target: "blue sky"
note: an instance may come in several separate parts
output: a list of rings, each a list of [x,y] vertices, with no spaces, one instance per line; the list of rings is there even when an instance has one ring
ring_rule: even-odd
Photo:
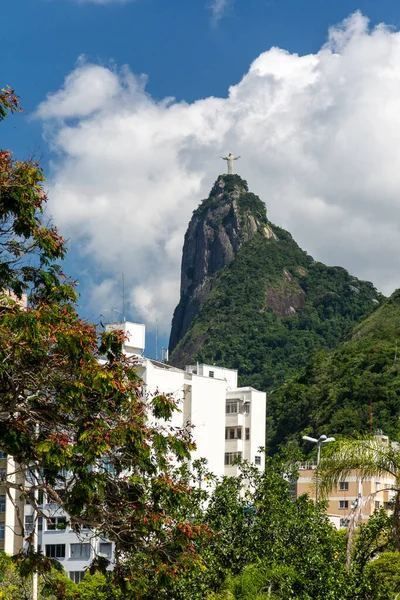
[[[100,4],[89,1],[65,0],[21,0],[17,2],[8,2],[3,10],[1,78],[3,82],[15,88],[21,97],[27,116],[48,93],[60,87],[66,75],[73,69],[78,57],[83,54],[91,61],[105,65],[129,65],[133,72],[146,74],[149,79],[147,89],[156,98],[172,97],[190,102],[210,95],[226,96],[228,87],[240,80],[251,62],[262,52],[274,45],[299,54],[315,52],[326,40],[328,29],[358,9],[368,16],[372,25],[383,21],[397,29],[400,24],[400,4],[395,0],[336,0],[332,2],[317,0],[227,0],[217,23],[212,18],[212,0],[135,0],[121,3],[115,0]],[[42,140],[39,125],[18,122],[3,128],[2,137],[19,152],[28,153],[38,148],[46,155],[48,150]]]
[[[181,245],[186,224],[191,211],[205,194],[222,168],[217,162],[220,151],[217,143],[210,138],[201,146],[200,133],[187,127],[184,140],[179,141],[180,170],[160,201],[160,209],[170,202],[170,212],[165,216],[169,229],[163,240],[154,239],[158,257],[152,261],[148,258],[152,251],[143,240],[138,251],[133,245],[131,258],[121,265],[120,255],[130,253],[129,242],[111,260],[95,258],[99,250],[93,232],[86,227],[75,238],[76,225],[68,211],[79,211],[89,194],[110,205],[110,213],[120,210],[120,222],[125,212],[121,209],[129,200],[129,186],[135,189],[136,182],[134,172],[130,181],[124,177],[130,168],[128,143],[125,172],[121,174],[118,166],[110,168],[109,177],[123,180],[116,193],[120,199],[114,202],[111,191],[102,200],[93,182],[96,176],[90,151],[83,156],[64,143],[67,132],[90,126],[92,133],[117,116],[119,124],[129,111],[132,117],[149,97],[151,102],[140,122],[144,126],[134,144],[148,145],[145,115],[167,97],[174,97],[176,110],[184,112],[184,105],[202,112],[209,110],[213,97],[227,99],[229,87],[245,82],[240,88],[246,102],[253,97],[246,78],[251,64],[261,56],[271,62],[277,57],[266,54],[273,45],[293,55],[318,55],[328,39],[328,30],[359,10],[370,22],[363,34],[355,34],[360,44],[369,43],[364,65],[365,69],[379,54],[383,41],[371,35],[377,23],[386,22],[385,42],[396,56],[397,40],[393,36],[400,26],[400,6],[397,0],[338,0],[331,2],[320,0],[213,0],[200,0],[140,0],[130,1],[21,0],[7,3],[2,11],[2,45],[1,84],[13,87],[21,97],[24,113],[2,124],[1,147],[11,147],[18,156],[27,157],[34,152],[40,156],[55,199],[54,210],[57,221],[70,239],[71,250],[66,269],[81,281],[82,314],[95,320],[103,307],[114,306],[118,298],[118,283],[105,285],[93,295],[91,290],[104,280],[119,279],[119,270],[123,267],[131,290],[130,317],[147,321],[153,331],[156,312],[161,325],[160,346],[167,344],[169,323],[178,288],[160,282],[158,300],[151,300],[157,280],[149,281],[139,290],[141,278],[156,264],[155,271],[173,271],[177,281]],[[305,183],[293,167],[288,173],[301,189],[310,212],[307,222],[315,220],[315,227],[308,231],[292,202],[284,200],[292,193],[287,190],[279,196],[279,182],[263,185],[273,163],[266,158],[257,171],[243,160],[244,175],[275,211],[273,220],[289,228],[305,248],[322,260],[345,265],[357,275],[374,280],[378,275],[378,267],[368,269],[371,262],[365,255],[365,239],[338,252],[340,236],[346,235],[348,220],[353,218],[354,230],[365,229],[368,225],[357,223],[359,206],[355,200],[354,209],[342,223],[338,237],[327,240],[317,222],[322,210],[319,201],[327,208],[320,222],[339,221],[343,207],[317,189],[304,191]],[[87,101],[64,78],[80,74],[88,86],[110,76],[110,85],[122,84],[111,105],[63,112],[54,107],[61,97],[57,95],[44,104],[48,95],[64,90],[68,102]],[[141,73],[148,77],[146,90],[128,94],[124,64],[138,83]],[[153,154],[172,152],[178,142],[164,132],[159,147],[154,141]],[[240,136],[237,132],[226,134],[221,148],[241,153]],[[352,183],[363,166],[355,163],[341,191],[343,197],[352,194]],[[179,204],[174,204],[174,193],[183,177],[187,177],[189,193]],[[383,248],[387,235],[383,228],[378,241],[371,241],[373,252],[382,248],[382,263],[393,248]],[[376,284],[387,291],[397,286],[389,270]],[[215,164],[201,169],[198,165],[215,143]],[[373,198],[362,205],[369,223],[376,223]],[[141,217],[141,203],[146,203],[146,190],[144,186],[131,208]],[[73,191],[61,189],[68,174],[79,181]],[[334,49],[355,61],[348,44]],[[361,100],[366,84],[360,83],[355,92]],[[384,190],[384,197],[397,194],[396,182],[391,190]],[[145,266],[142,275],[139,268],[129,267],[138,260]],[[157,304],[164,295],[167,308],[164,312]],[[378,137],[383,125],[379,122],[372,133]],[[149,343],[149,354],[154,353],[154,335]],[[110,246],[118,236],[117,227],[109,240]],[[348,105],[336,98],[345,115]],[[178,212],[183,216],[174,222],[170,214]],[[164,264],[160,259],[163,252],[171,259]],[[286,110],[290,113],[299,109],[291,103]],[[161,129],[165,120],[157,107]],[[377,64],[384,68],[386,59],[380,57]],[[207,109],[195,101],[206,99]],[[172,120],[170,108],[163,115]],[[346,26],[352,37],[354,26]],[[92,67],[80,71],[82,63]],[[307,130],[300,141],[306,143]],[[107,132],[111,144],[114,133]],[[388,239],[394,239],[396,232],[391,232]],[[82,211],[82,219],[87,219],[87,212]],[[375,196],[377,206],[383,199]],[[132,136],[138,136],[136,124]],[[191,114],[189,121],[200,118]],[[316,114],[307,116],[315,122]],[[232,123],[226,131],[234,131]],[[234,142],[235,148],[225,147]],[[320,152],[328,152],[327,145]],[[105,208],[104,219],[109,219]]]

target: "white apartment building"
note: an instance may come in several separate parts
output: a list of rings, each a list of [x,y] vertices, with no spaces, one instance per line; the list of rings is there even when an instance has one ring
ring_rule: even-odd
[[[209,470],[219,477],[226,475],[236,475],[238,467],[233,463],[236,457],[244,458],[264,470],[265,460],[259,448],[265,446],[266,394],[249,387],[238,388],[237,383],[237,371],[211,365],[199,364],[188,366],[183,370],[143,356],[145,347],[145,326],[136,322],[110,323],[106,328],[123,330],[128,338],[124,347],[125,355],[137,358],[136,368],[145,385],[145,390],[149,397],[159,392],[172,394],[180,411],[174,413],[171,425],[181,428],[190,423],[193,427],[193,435],[197,448],[191,455],[191,461],[201,458],[207,459]],[[83,531],[78,536],[69,528],[68,517],[56,504],[42,503],[41,508],[51,521],[41,519],[39,523],[38,543],[44,554],[60,561],[72,580],[79,583],[94,556],[102,556],[112,560],[113,546],[108,540],[94,537],[92,533]],[[33,510],[29,502],[24,509],[25,526],[28,533],[33,524]]]

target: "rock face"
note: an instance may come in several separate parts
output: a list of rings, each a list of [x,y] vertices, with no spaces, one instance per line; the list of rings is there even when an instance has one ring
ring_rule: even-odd
[[[179,368],[196,361],[238,369],[240,384],[262,389],[274,389],[306,363],[310,355],[320,348],[334,348],[350,330],[378,306],[382,298],[371,283],[358,280],[341,267],[330,267],[316,261],[299,247],[288,232],[268,221],[264,203],[255,195],[248,191],[247,183],[236,175],[225,175],[218,178],[209,196],[194,212],[185,236],[182,260],[180,301],[174,313],[169,347],[171,363]]]
[[[232,261],[242,244],[252,239],[257,231],[268,237],[275,236],[266,221],[265,206],[254,194],[249,193],[247,183],[237,175],[221,175],[217,180],[208,198],[194,212],[185,235],[181,268],[180,301],[174,312],[169,347],[170,354],[187,331],[213,288],[217,274]]]

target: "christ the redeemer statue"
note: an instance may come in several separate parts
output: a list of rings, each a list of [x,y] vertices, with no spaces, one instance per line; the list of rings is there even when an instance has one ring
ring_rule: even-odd
[[[233,174],[233,161],[237,160],[242,157],[238,156],[235,156],[231,153],[230,152],[227,156],[223,157],[221,157],[222,159],[227,161],[228,169],[228,174]]]

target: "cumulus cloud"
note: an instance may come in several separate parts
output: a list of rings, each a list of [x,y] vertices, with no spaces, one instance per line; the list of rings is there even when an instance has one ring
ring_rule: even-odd
[[[56,221],[82,256],[82,262],[96,273],[93,283],[93,311],[101,312],[105,302],[114,302],[111,279],[124,270],[128,300],[133,313],[151,325],[158,318],[159,325],[168,330],[173,309],[178,300],[180,262],[184,233],[190,216],[225,166],[219,157],[230,151],[242,155],[235,167],[267,204],[269,219],[291,231],[298,243],[318,260],[346,267],[358,277],[371,280],[387,294],[400,285],[398,258],[400,251],[400,61],[400,34],[382,26],[369,31],[367,19],[358,12],[330,31],[328,41],[316,54],[301,56],[273,47],[254,60],[244,78],[230,88],[227,98],[209,97],[189,104],[168,99],[157,101],[146,93],[144,78],[133,75],[128,68],[116,69],[80,62],[60,89],[46,98],[36,113],[46,126],[46,134],[54,152],[50,183],[50,209]]]
[[[224,15],[229,6],[231,2],[231,0],[213,0],[210,6],[210,7],[212,14],[212,20],[215,25],[217,24]]]

